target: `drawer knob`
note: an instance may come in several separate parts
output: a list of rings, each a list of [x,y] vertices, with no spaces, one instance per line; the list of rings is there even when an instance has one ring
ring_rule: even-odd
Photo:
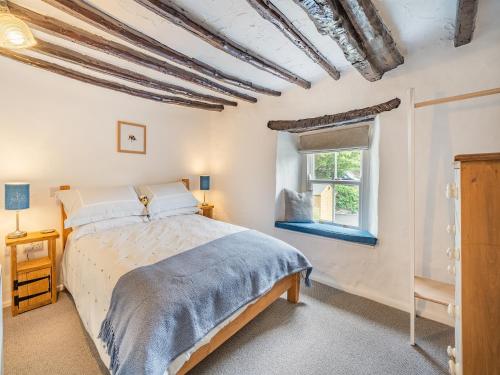
[[[450,183],[446,185],[446,198],[450,199],[455,198],[457,198],[458,189],[455,183]]]
[[[459,259],[460,261],[460,252],[458,248],[448,248],[446,251],[446,253],[449,259],[453,260],[454,259],[458,261]]]
[[[456,349],[454,347],[450,346],[448,346],[447,349],[447,353],[449,358],[456,358]]]
[[[452,248],[448,248],[446,252],[447,255],[449,259],[453,259],[454,255],[454,252]]]

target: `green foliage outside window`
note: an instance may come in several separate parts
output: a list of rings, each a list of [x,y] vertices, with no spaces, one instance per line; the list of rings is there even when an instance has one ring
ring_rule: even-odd
[[[350,179],[348,172],[350,172],[351,178],[360,178],[361,164],[361,151],[341,151],[343,152],[331,153],[319,153],[314,155],[315,161],[314,163],[315,167],[315,179],[333,179],[335,170],[335,154],[337,154],[337,179]]]
[[[314,154],[314,175],[315,173],[314,179],[333,179],[334,169],[334,153],[323,153],[319,154]]]
[[[335,153],[337,157],[337,179],[359,179],[361,176],[361,151],[353,150],[355,151],[347,151],[324,153],[319,153],[314,155],[314,179],[325,179],[329,180],[335,178]],[[356,186],[343,185],[337,184],[336,187],[337,192],[336,199],[336,206],[337,210],[345,210],[355,214],[359,209],[359,192]]]
[[[357,186],[343,185],[336,185],[336,192],[337,190],[336,198],[336,206],[337,210],[345,210],[351,213],[357,213],[359,209],[359,192]]]

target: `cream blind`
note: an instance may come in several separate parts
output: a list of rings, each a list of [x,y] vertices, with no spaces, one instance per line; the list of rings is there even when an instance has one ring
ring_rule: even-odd
[[[329,151],[347,149],[368,149],[369,143],[370,124],[358,126],[338,129],[322,132],[310,134],[305,134],[300,136],[299,145],[299,151],[305,153],[309,153],[321,151]]]

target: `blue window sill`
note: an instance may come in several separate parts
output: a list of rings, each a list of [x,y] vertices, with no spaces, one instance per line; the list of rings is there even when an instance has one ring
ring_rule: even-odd
[[[299,232],[312,234],[325,237],[332,238],[373,246],[377,244],[377,238],[368,232],[362,230],[342,227],[329,224],[315,223],[299,223],[280,221],[275,221],[275,227]]]

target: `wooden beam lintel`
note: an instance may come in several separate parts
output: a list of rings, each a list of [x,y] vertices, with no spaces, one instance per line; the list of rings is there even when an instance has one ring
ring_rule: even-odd
[[[302,132],[348,125],[370,120],[380,113],[394,109],[399,107],[401,101],[398,97],[377,105],[349,111],[336,114],[298,120],[291,120],[269,121],[267,126],[272,130],[294,132]]]

